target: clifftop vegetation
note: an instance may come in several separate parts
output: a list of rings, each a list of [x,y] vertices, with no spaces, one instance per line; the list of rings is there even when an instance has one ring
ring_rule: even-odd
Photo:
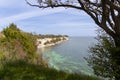
[[[1,48],[0,53],[0,57],[1,55],[0,59],[5,62],[6,61],[12,60],[10,61],[19,60],[24,60],[28,62],[37,63],[39,62],[41,65],[42,61],[40,61],[41,59],[40,55],[39,58],[38,58],[38,54],[36,54],[36,48],[35,41],[36,43],[36,38],[33,34],[27,33],[22,31],[18,28],[17,27],[15,24],[10,24],[7,28],[3,29],[2,34],[4,34],[5,37],[1,37],[0,40],[0,45],[1,43],[0,48],[1,46],[0,50]],[[38,59],[40,60],[38,62],[37,58]]]
[[[50,38],[56,38],[65,37],[69,37],[66,35],[55,35],[51,34],[47,35],[43,35],[39,34],[40,35],[36,35],[39,39]]]

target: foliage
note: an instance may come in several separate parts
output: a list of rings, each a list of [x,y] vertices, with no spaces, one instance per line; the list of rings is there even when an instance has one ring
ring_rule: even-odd
[[[25,33],[18,29],[16,25],[12,24],[10,26],[3,30],[3,32],[5,36],[7,41],[11,43],[11,45],[14,45],[11,47],[15,47],[13,46],[18,45],[19,48],[20,44],[22,48],[23,46],[23,50],[28,54],[29,54],[29,58],[32,58],[34,55],[36,51],[36,48],[34,44],[36,44],[32,41],[33,37],[32,35],[30,36],[26,33]]]
[[[58,71],[54,69],[44,68],[46,67],[41,66],[28,63],[27,63],[24,61],[15,61],[13,62],[7,62],[4,66],[4,67],[0,69],[0,80],[99,80],[96,78],[92,77],[83,75],[73,74],[67,73],[62,71]]]
[[[116,48],[114,42],[112,38],[105,33],[100,30],[101,31],[97,34],[99,34],[97,38],[98,42],[97,44],[90,48],[90,52],[92,53],[87,60],[88,61],[90,66],[93,68],[94,72],[97,76],[99,76],[107,78],[111,78],[111,79],[115,78],[116,74],[118,76],[120,76],[120,74],[117,73],[119,72],[115,72],[120,69],[120,66],[117,66],[113,58],[113,55],[117,52],[115,51],[120,50],[120,48]]]
[[[48,34],[44,35],[38,34],[40,35],[36,35],[36,37],[40,39],[49,38],[58,38],[56,39],[63,37],[69,37],[66,35],[55,35],[51,34],[47,35]]]
[[[0,61],[2,61],[6,62],[4,61],[14,60],[18,60],[20,59],[25,60],[29,62],[40,63],[44,63],[40,61],[44,61],[41,59],[42,57],[40,55],[36,54],[36,39],[37,37],[30,33],[27,33],[22,31],[18,28],[17,27],[16,25],[12,23],[13,24],[11,24],[1,32],[3,33],[5,37],[1,38],[0,39],[0,47],[2,47],[2,49],[0,51],[0,56],[2,57],[0,57],[2,60]],[[38,59],[38,55],[39,57],[40,59]],[[37,61],[39,60],[40,62]]]

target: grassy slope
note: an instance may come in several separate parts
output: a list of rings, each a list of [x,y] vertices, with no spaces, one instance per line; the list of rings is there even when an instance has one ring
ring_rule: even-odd
[[[29,64],[23,61],[17,61],[13,62],[9,62],[5,64],[3,68],[0,69],[0,80],[98,80],[97,78],[89,77],[90,76],[81,75],[66,73],[62,71],[58,71],[54,69],[51,69],[43,67],[37,65]]]

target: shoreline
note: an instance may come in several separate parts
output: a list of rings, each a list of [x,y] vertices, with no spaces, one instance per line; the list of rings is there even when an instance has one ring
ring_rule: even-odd
[[[70,39],[67,37],[60,37],[58,38],[49,38],[37,39],[37,43],[36,46],[37,44],[37,49],[40,49],[41,48],[53,46],[61,43]]]

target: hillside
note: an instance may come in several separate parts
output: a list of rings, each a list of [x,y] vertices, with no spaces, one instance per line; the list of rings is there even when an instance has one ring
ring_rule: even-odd
[[[54,69],[46,68],[42,66],[32,64],[24,62],[25,61],[16,61],[14,62],[9,62],[6,64],[5,64],[3,69],[0,69],[0,80],[100,80],[97,78],[93,77],[80,74],[75,74],[67,73],[62,71],[58,71]]]
[[[39,53],[38,55],[36,52],[37,48],[36,50],[36,41],[37,37],[30,33],[27,33],[23,31],[18,28],[17,27],[15,24],[10,24],[8,27],[2,30],[2,35],[4,35],[4,37],[1,37],[0,40],[0,62],[14,61],[19,60],[23,60],[27,62],[34,63],[34,64],[45,65],[43,66],[47,65],[42,59],[42,58]]]
[[[10,24],[7,28],[3,29],[2,33],[0,33],[1,36],[5,35],[3,36],[5,37],[1,37],[0,40],[0,80],[99,80],[96,78],[84,75],[78,74],[73,74],[61,71],[58,71],[54,69],[48,68],[47,63],[47,62],[43,60],[41,55],[37,53],[36,52],[37,48],[36,41],[38,38],[41,39],[43,39],[45,38],[45,35],[44,35],[44,38],[40,38],[41,37],[43,37],[43,36],[34,35],[30,33],[27,33],[21,30],[14,24]],[[61,38],[61,37],[54,39],[58,41],[60,41],[57,39]],[[62,40],[63,40],[64,37],[62,37]]]

